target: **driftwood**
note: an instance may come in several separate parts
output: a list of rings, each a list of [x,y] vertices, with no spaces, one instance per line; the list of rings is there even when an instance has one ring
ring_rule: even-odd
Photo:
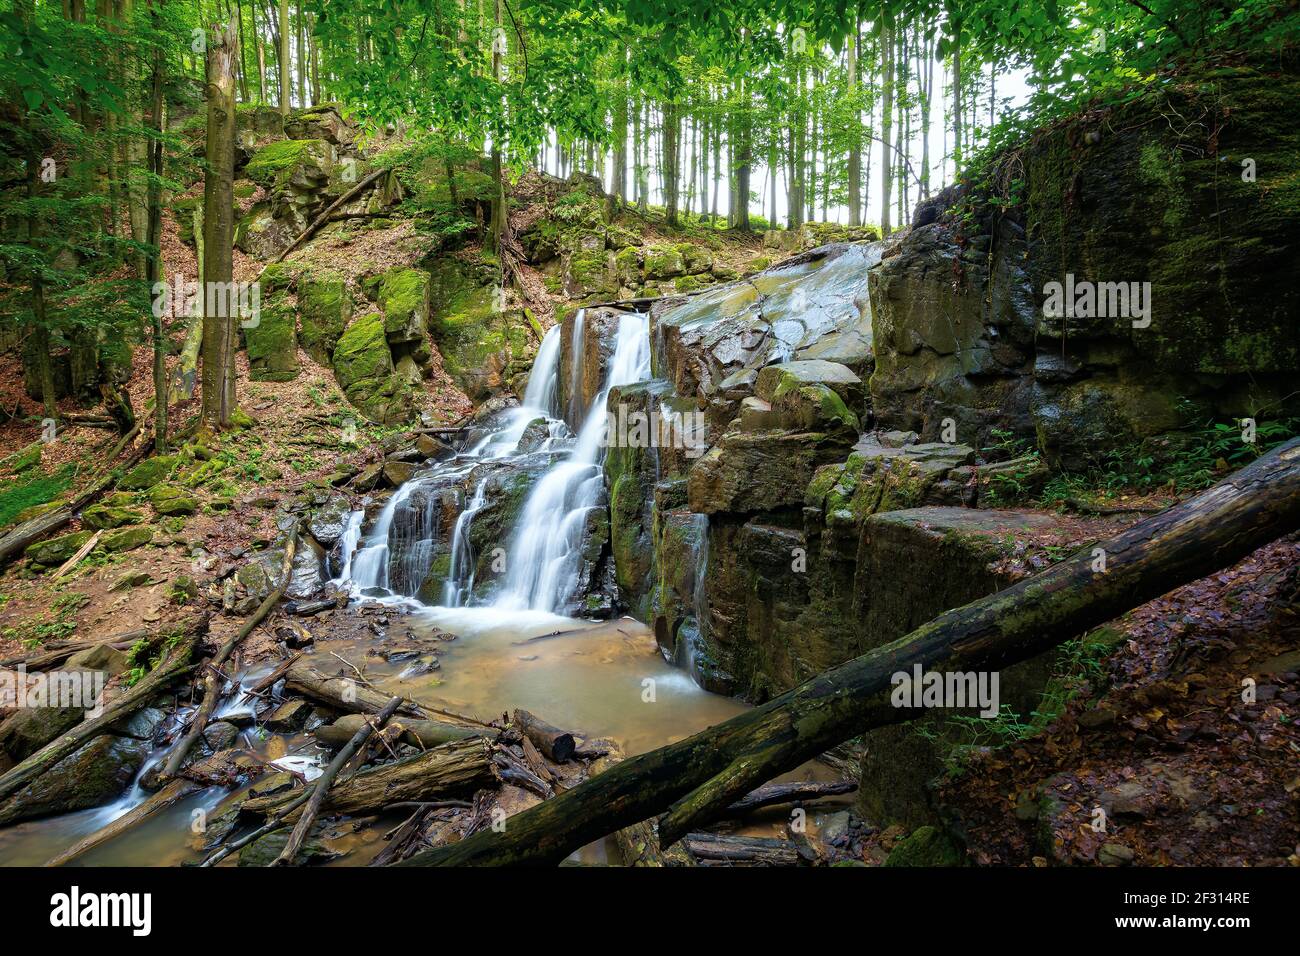
[[[403,760],[363,770],[337,783],[325,797],[321,809],[334,813],[356,815],[379,812],[394,802],[427,801],[467,794],[484,787],[496,786],[499,781],[492,764],[493,745],[485,739],[477,738],[452,742]],[[295,807],[289,808],[295,797],[278,794],[246,800],[241,806],[241,813],[268,816],[280,816],[287,807],[290,812],[282,818],[290,821],[299,810]]]
[[[262,602],[256,610],[234,635],[224,642],[210,661],[204,679],[204,697],[188,732],[173,748],[160,774],[160,780],[167,781],[176,776],[190,751],[203,733],[216,706],[222,681],[220,668],[239,644],[257,627],[283,595],[292,577],[292,564],[297,542],[297,527],[288,535],[281,567],[280,582]]]
[[[363,718],[364,726],[358,729],[350,740],[334,758],[319,778],[313,782],[312,791],[286,844],[272,865],[279,866],[291,864],[307,836],[310,828],[340,771],[376,730],[381,728],[394,714],[404,701],[401,696],[393,696],[376,716],[372,722]]]
[[[481,831],[455,845],[419,852],[402,865],[453,865],[556,864],[582,845],[668,809],[659,822],[660,839],[668,845],[694,829],[695,822],[738,800],[756,786],[873,727],[906,721],[918,715],[914,709],[890,707],[888,691],[895,673],[911,674],[914,665],[932,671],[974,671],[1000,668],[1034,656],[1180,586],[1237,562],[1259,547],[1300,527],[1300,439],[1291,440],[1198,496],[1135,524],[1099,545],[1106,565],[1097,571],[1097,551],[1084,551],[997,593],[949,611],[899,639],[827,671],[759,707],[677,743],[634,757],[565,793],[514,816],[505,832]]]
[[[389,171],[386,169],[379,169],[370,174],[328,206],[286,249],[275,258],[274,262],[281,262],[294,250],[318,231],[321,227],[327,223],[331,214],[340,207],[350,201],[381,176]]]
[[[178,779],[172,781],[150,797],[110,823],[54,857],[44,865],[52,867],[62,866],[93,848],[120,836],[154,814],[173,805],[185,797],[204,788],[201,784],[185,779]]]
[[[791,841],[774,838],[754,837],[697,832],[688,834],[683,841],[693,856],[707,865],[728,864],[738,864],[785,867],[815,863],[815,856],[810,849]]]
[[[464,727],[446,722],[405,718],[390,721],[389,726],[401,730],[401,739],[410,744],[428,749],[451,741],[496,734],[495,729],[484,727]],[[358,730],[367,725],[367,717],[357,714],[350,714],[340,718],[332,724],[317,727],[312,733],[320,743],[332,747],[342,746],[348,742]]]
[[[513,723],[537,748],[548,759],[556,763],[564,763],[572,757],[576,748],[576,743],[573,735],[549,724],[525,710],[518,709],[513,712]]]
[[[159,665],[129,690],[105,706],[98,717],[84,720],[72,729],[27,758],[0,777],[0,799],[8,797],[93,738],[105,732],[113,724],[149,703],[162,688],[191,669],[189,662],[197,643],[198,635],[192,632],[169,651]]]
[[[328,676],[316,670],[306,661],[299,659],[284,674],[286,690],[328,705],[338,710],[353,713],[378,714],[388,702],[388,696],[363,685],[358,679]],[[423,716],[423,712],[408,700],[398,711]]]

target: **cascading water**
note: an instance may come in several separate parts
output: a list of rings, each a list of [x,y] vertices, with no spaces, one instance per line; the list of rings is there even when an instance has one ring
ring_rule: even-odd
[[[580,378],[584,313],[580,310],[574,318],[572,380],[577,403],[569,402],[568,416],[583,423],[570,452],[541,475],[525,502],[506,553],[506,575],[492,607],[502,611],[556,611],[576,594],[586,528],[594,509],[604,507],[603,461],[606,432],[605,406],[610,388],[650,378],[649,320],[647,315],[632,313],[620,316],[605,383],[581,416]],[[531,421],[547,419],[550,436],[535,450],[548,450],[567,433],[561,415],[559,394],[560,332],[556,326],[543,338],[522,404],[503,416],[502,425],[436,474],[412,479],[398,488],[384,505],[368,534],[361,535],[361,512],[354,512],[343,538],[344,567],[335,581],[348,581],[356,591],[378,588],[409,597],[417,592],[433,558],[438,495],[429,486],[468,477],[475,469],[517,453],[520,440]],[[439,596],[445,607],[462,607],[470,601],[474,585],[475,558],[469,537],[474,518],[485,506],[493,469],[478,476],[470,499],[460,511],[451,533],[449,573]]]
[[[506,583],[493,606],[507,610],[526,609],[549,612],[562,605],[577,590],[583,532],[592,509],[599,506],[604,488],[602,468],[607,425],[605,407],[610,388],[640,381],[651,376],[647,315],[635,314],[621,315],[606,382],[587,411],[577,442],[568,458],[548,471],[535,487],[526,502],[506,560]]]

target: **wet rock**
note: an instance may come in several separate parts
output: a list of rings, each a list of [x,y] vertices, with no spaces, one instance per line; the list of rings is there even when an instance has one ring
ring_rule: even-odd
[[[263,836],[239,851],[238,866],[269,867],[283,850],[289,839],[290,833],[287,829]],[[341,854],[330,849],[318,840],[308,838],[303,844],[295,858],[295,865],[316,865],[338,858]]]
[[[327,549],[332,548],[342,536],[353,509],[349,500],[344,495],[332,495],[325,504],[312,514],[308,522],[309,533],[321,546]]]
[[[383,467],[385,480],[392,486],[397,487],[410,480],[414,471],[414,465],[401,461],[386,461]]]
[[[454,449],[449,445],[433,435],[419,435],[416,440],[416,448],[424,459],[435,461],[442,461],[448,459],[454,455]]]
[[[214,722],[205,727],[202,736],[207,745],[215,752],[223,751],[233,746],[239,737],[239,728],[233,724],[224,720]]]
[[[22,820],[70,812],[100,805],[120,795],[129,785],[145,759],[149,746],[144,742],[107,734],[95,739],[59,762],[16,793],[0,807],[0,825],[8,825]]]
[[[301,699],[292,699],[278,706],[275,711],[264,720],[264,725],[268,730],[278,733],[292,733],[302,728],[313,710],[311,703]]]
[[[109,728],[112,732],[138,740],[152,742],[167,719],[166,713],[161,709],[154,707],[145,707],[125,719],[119,721]]]
[[[517,454],[528,454],[540,449],[550,436],[548,420],[544,417],[538,417],[529,422],[525,427],[517,445]]]

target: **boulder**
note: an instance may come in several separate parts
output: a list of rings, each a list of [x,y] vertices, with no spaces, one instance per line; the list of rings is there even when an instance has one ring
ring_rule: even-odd
[[[84,525],[90,528],[98,530],[115,528],[143,520],[144,516],[140,511],[126,507],[116,507],[101,503],[85,509],[80,516]]]
[[[59,814],[101,805],[120,795],[130,784],[149,751],[149,745],[142,741],[106,734],[96,738],[62,760],[17,792],[0,806],[0,827],[23,820]]]
[[[145,490],[152,487],[168,477],[179,461],[178,456],[172,455],[151,457],[140,463],[125,475],[118,483],[119,490],[134,491]]]
[[[333,361],[336,378],[346,397],[368,420],[381,424],[397,424],[408,420],[412,412],[410,388],[394,374],[394,365],[385,334],[384,316],[376,311],[355,318],[340,338],[334,351]]]
[[[351,318],[353,310],[352,297],[342,273],[331,269],[314,269],[300,276],[298,283],[299,336],[303,349],[317,362],[325,366],[331,363],[336,345]]]
[[[326,503],[313,512],[308,521],[308,529],[312,537],[322,546],[327,549],[331,548],[336,544],[343,534],[353,509],[348,498],[338,494],[330,496]]]

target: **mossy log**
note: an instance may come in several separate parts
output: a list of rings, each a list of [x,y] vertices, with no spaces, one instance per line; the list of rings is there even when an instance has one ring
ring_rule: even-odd
[[[475,738],[445,744],[409,758],[361,771],[336,784],[324,798],[321,809],[332,813],[358,815],[377,812],[392,804],[411,801],[425,801],[466,794],[485,787],[493,787],[499,783],[492,761],[493,745],[484,738]],[[241,806],[241,813],[273,817],[300,798],[301,794],[279,794],[247,800]],[[294,820],[301,810],[297,808],[283,820]]]
[[[422,851],[401,865],[555,865],[584,844],[667,810],[659,822],[660,839],[669,846],[723,806],[735,802],[759,784],[868,729],[917,717],[915,710],[890,706],[888,691],[895,673],[911,673],[914,665],[933,671],[977,671],[1004,667],[1036,655],[1174,589],[1237,562],[1261,546],[1300,527],[1300,439],[1291,440],[1196,497],[1142,521],[1112,537],[1002,591],[947,612],[901,638],[821,674],[761,706],[682,741],[629,759],[579,786],[515,816],[504,832],[482,831],[454,845]]]
[[[147,675],[127,691],[104,707],[99,716],[87,719],[24,760],[0,777],[0,799],[7,798],[93,738],[108,731],[110,726],[148,704],[170,682],[191,670],[189,663],[196,647],[200,630],[206,629],[206,618],[202,623],[167,652],[163,660]]]

